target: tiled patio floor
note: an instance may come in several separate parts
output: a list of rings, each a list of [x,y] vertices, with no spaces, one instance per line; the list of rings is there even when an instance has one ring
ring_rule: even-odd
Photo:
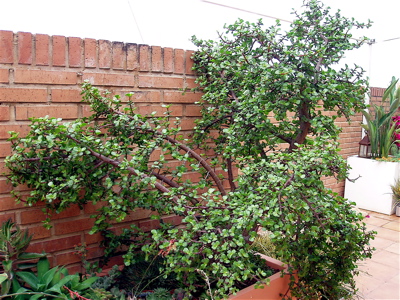
[[[393,215],[390,216],[373,212],[363,211],[371,217],[365,219],[368,229],[377,231],[377,236],[371,243],[376,249],[371,259],[360,263],[360,270],[362,271],[356,280],[359,291],[359,299],[374,300],[385,299],[396,300],[400,300],[400,263],[399,259],[400,253],[400,217]]]

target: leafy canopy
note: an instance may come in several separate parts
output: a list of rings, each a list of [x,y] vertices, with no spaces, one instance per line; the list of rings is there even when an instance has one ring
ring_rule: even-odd
[[[276,246],[277,255],[290,265],[290,271],[297,270],[298,280],[291,283],[292,295],[305,299],[351,297],[355,290],[354,276],[358,273],[356,262],[371,256],[369,241],[374,235],[366,230],[361,214],[355,212],[351,203],[324,187],[322,178],[328,176],[344,179],[348,167],[340,155],[337,141],[340,130],[333,122],[337,116],[351,117],[354,112],[362,109],[367,83],[362,77],[362,68],[346,66],[337,71],[333,67],[347,51],[359,47],[365,39],[353,43],[350,32],[351,28],[368,26],[329,12],[319,1],[305,2],[305,13],[299,14],[287,33],[280,33],[280,24],[264,29],[261,22],[253,24],[240,20],[226,29],[226,33],[217,41],[192,40],[200,47],[193,57],[200,87],[204,93],[202,104],[203,116],[196,125],[192,143],[180,136],[179,121],[172,121],[168,113],[163,117],[141,116],[135,112],[133,102],[123,103],[118,97],[110,98],[86,82],[83,86],[84,100],[90,104],[94,112],[91,118],[64,123],[57,119],[43,118],[33,120],[31,133],[25,138],[11,137],[15,154],[7,158],[8,176],[15,186],[23,182],[33,189],[26,203],[44,202],[48,210],[59,212],[75,202],[84,207],[87,203],[105,202],[97,214],[93,232],[101,230],[112,237],[109,245],[129,244],[124,263],[130,265],[134,260],[135,251],[164,256],[166,272],[174,272],[188,291],[195,293],[205,273],[212,287],[215,300],[238,290],[238,283],[253,279],[262,280],[266,274],[250,260],[250,246],[260,228],[267,230]],[[152,219],[159,220],[157,228],[147,233],[134,226],[122,233],[123,239],[109,233],[111,221],[127,221],[132,211],[142,210],[153,211]],[[163,221],[163,216],[170,214],[181,216],[185,226],[174,226]]]

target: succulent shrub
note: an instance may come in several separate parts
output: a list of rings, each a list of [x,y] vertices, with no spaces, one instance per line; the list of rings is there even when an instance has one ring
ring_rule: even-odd
[[[254,279],[262,282],[267,275],[262,269],[251,263],[251,246],[260,227],[269,232],[278,256],[290,265],[290,271],[297,273],[298,280],[291,281],[292,295],[302,299],[331,299],[350,298],[355,291],[354,277],[357,273],[357,262],[371,256],[369,242],[374,234],[366,230],[362,215],[354,211],[351,203],[325,187],[322,179],[326,177],[345,178],[348,168],[344,159],[339,155],[338,140],[340,129],[334,124],[338,115],[348,118],[365,107],[363,101],[367,86],[361,67],[334,68],[346,52],[359,47],[366,39],[352,40],[351,29],[370,26],[343,17],[338,13],[333,14],[318,1],[309,1],[286,33],[281,33],[280,23],[265,29],[261,21],[254,24],[240,20],[227,28],[218,41],[204,41],[192,37],[199,49],[194,57],[199,86],[204,94],[202,102],[203,114],[196,127],[191,141],[180,134],[179,120],[173,120],[168,113],[163,117],[137,115],[132,103],[102,93],[88,83],[83,83],[83,99],[92,106],[92,117],[67,123],[53,118],[33,119],[30,134],[26,138],[11,137],[14,154],[6,160],[9,180],[15,185],[23,183],[34,189],[25,201],[29,204],[44,202],[49,212],[58,212],[75,203],[83,206],[89,203],[105,202],[97,214],[93,232],[109,230],[111,221],[122,221],[138,208],[154,211],[152,218],[160,221],[158,227],[150,232],[142,232],[135,226],[118,242],[129,246],[124,258],[126,266],[134,263],[136,251],[141,250],[149,256],[163,255],[166,274],[173,272],[188,292],[195,292],[205,276],[215,299],[223,298],[237,290],[236,283]],[[182,217],[183,227],[163,222],[162,216],[171,214]],[[197,180],[188,180],[187,173],[197,174]],[[281,298],[291,298],[288,293]]]

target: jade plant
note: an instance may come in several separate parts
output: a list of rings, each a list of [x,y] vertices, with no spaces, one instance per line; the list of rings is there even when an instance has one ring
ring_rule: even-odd
[[[338,115],[349,119],[364,108],[363,99],[368,86],[360,67],[336,67],[345,52],[360,47],[366,39],[353,40],[350,29],[370,26],[341,16],[339,12],[333,14],[318,1],[304,2],[304,12],[298,14],[289,31],[281,32],[280,23],[265,29],[261,21],[252,24],[241,20],[225,28],[218,41],[205,41],[192,37],[199,50],[193,56],[200,89],[204,93],[201,103],[203,115],[190,137],[181,133],[178,120],[172,118],[168,112],[163,117],[145,116],[136,113],[134,103],[117,96],[112,97],[87,83],[83,84],[83,98],[94,110],[91,117],[68,122],[49,117],[32,119],[31,132],[22,139],[14,132],[10,138],[14,154],[5,160],[10,171],[7,177],[14,185],[25,184],[32,188],[30,195],[21,200],[30,205],[39,202],[45,204],[48,213],[61,211],[73,204],[84,205],[102,202],[92,231],[110,232],[112,222],[123,221],[138,208],[153,212],[152,218],[160,224],[149,232],[142,232],[136,225],[123,232],[125,238],[109,243],[115,245],[123,243],[129,245],[124,256],[126,266],[133,264],[138,250],[149,257],[164,256],[164,274],[173,273],[188,293],[196,294],[200,281],[212,299],[221,299],[237,291],[240,283],[252,279],[263,283],[267,274],[250,260],[251,246],[260,229],[269,232],[277,256],[289,265],[289,271],[297,274],[290,283],[291,295],[303,299],[333,299],[350,298],[356,291],[354,277],[358,274],[357,263],[371,256],[372,250],[369,245],[373,233],[366,230],[362,215],[354,210],[352,204],[324,186],[323,178],[332,177],[342,180],[347,176],[348,166],[339,154],[338,141],[340,130],[334,123]],[[175,226],[163,220],[163,216],[172,214],[182,217],[182,226]],[[291,299],[287,292],[281,299]]]

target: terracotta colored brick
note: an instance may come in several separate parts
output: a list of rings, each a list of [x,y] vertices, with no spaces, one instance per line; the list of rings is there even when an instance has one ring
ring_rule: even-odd
[[[31,70],[16,69],[15,72],[15,83],[24,83],[47,84],[65,84],[63,85],[72,84],[77,84],[77,72],[57,71]]]
[[[36,61],[36,65],[49,65],[49,44],[50,38],[48,35],[40,34],[36,34],[35,37],[35,47]]]
[[[81,90],[77,89],[52,89],[51,92],[51,101],[54,102],[64,102],[68,103],[73,102],[81,102],[82,100]]]
[[[0,174],[5,173],[3,172],[8,172],[8,168],[6,168],[5,163],[4,161],[0,161]]]
[[[85,243],[88,245],[93,244],[97,244],[104,239],[103,238],[101,234],[102,233],[97,233],[93,234],[85,233],[84,238]]]
[[[127,70],[137,70],[139,67],[138,47],[136,43],[134,44],[128,43],[127,45],[126,43],[127,59]]]
[[[33,235],[33,241],[42,239],[47,238],[48,238],[51,236],[51,232],[50,230],[43,227],[41,223],[40,225],[28,228],[27,227],[29,234]]]
[[[83,231],[91,229],[94,224],[95,219],[77,219],[79,220],[75,220],[58,223],[54,226],[56,236],[57,235],[62,235],[77,232]]]
[[[7,213],[5,214],[0,214],[0,223],[2,223],[10,219],[15,222],[15,213]]]
[[[133,95],[131,98],[131,100],[135,103],[140,103],[161,102],[161,92],[159,91],[133,91]],[[123,101],[128,101],[128,97],[122,96],[124,97],[121,97]]]
[[[191,89],[198,87],[198,86],[195,82],[196,79],[194,78],[186,78],[185,87]]]
[[[169,216],[167,217],[163,217],[162,220],[166,223],[168,223],[174,225],[180,225],[182,223],[182,219],[184,218],[177,216]]]
[[[188,92],[184,93],[182,92],[170,91],[169,91],[164,93],[164,102],[169,103],[194,103],[200,101],[203,94],[202,93]]]
[[[82,56],[83,52],[82,43],[82,39],[77,37],[69,37],[68,40],[68,54],[69,66],[72,67],[81,67],[82,65]]]
[[[146,75],[140,76],[139,74],[139,87],[158,88],[170,88],[170,89],[174,88],[176,89],[183,88],[183,78],[179,77],[173,77],[151,76],[144,76]]]
[[[16,198],[7,195],[5,196],[1,196],[0,199],[0,211],[3,212],[9,210],[13,210],[19,208],[23,208],[24,206],[24,204],[20,203],[18,204],[15,199]]]
[[[30,131],[30,127],[28,125],[24,125],[20,124],[21,125],[16,125],[0,124],[0,139],[8,139],[10,136],[9,131],[17,132],[19,133],[19,137],[25,137],[28,133]],[[1,192],[1,187],[0,190]]]
[[[56,264],[62,266],[69,265],[75,263],[81,262],[81,258],[78,254],[77,255],[75,251],[76,250],[65,253],[55,254],[55,256]]]
[[[52,56],[53,66],[66,66],[66,38],[63,36],[53,36],[52,39]]]
[[[8,183],[5,178],[0,178],[0,194],[5,194],[9,193],[12,189],[12,187],[11,183]]]
[[[95,68],[97,65],[97,54],[96,56],[97,50],[97,41],[94,39],[90,39],[86,38],[85,40],[84,38],[84,51],[85,67],[91,68]]]
[[[53,214],[52,216],[52,220],[57,220],[62,219],[79,216],[81,214],[81,210],[78,205],[72,205],[63,211],[57,214]]]
[[[65,237],[64,238],[54,239],[47,241],[35,242],[35,241],[31,243],[29,247],[27,248],[27,252],[36,252],[40,253],[42,252],[51,253],[63,250],[72,249],[74,248],[74,245],[80,244],[81,240],[80,234],[75,236]]]
[[[147,220],[139,222],[139,228],[145,232],[151,231],[152,229],[156,229],[160,227],[160,221],[158,220]]]
[[[194,117],[200,117],[201,115],[201,107],[197,105],[187,105],[185,108],[185,116]]]
[[[180,126],[182,130],[192,130],[194,128],[195,124],[194,120],[196,119],[184,119],[184,121],[183,119],[179,125]]]
[[[10,108],[7,106],[0,106],[0,121],[9,121],[10,119]]]
[[[145,115],[149,115],[153,112],[156,112],[155,116],[162,116],[166,115],[164,114],[167,110],[166,108],[159,105],[150,105],[148,106],[139,106],[137,110],[139,114]],[[171,116],[175,116],[178,117],[182,116],[182,112],[183,112],[182,106],[176,105],[169,107],[169,109],[171,112]]]
[[[38,89],[16,88],[0,88],[0,102],[46,102],[47,100],[47,91],[44,89]]]
[[[0,31],[0,63],[13,63],[13,32],[11,31]]]
[[[23,32],[18,32],[18,63],[21,64],[32,64],[32,35],[31,33]]]
[[[7,69],[0,69],[0,83],[8,83],[9,81],[9,70]]]
[[[162,72],[163,68],[162,54],[162,50],[161,47],[157,46],[152,46],[151,48],[152,66],[151,70],[154,72]]]
[[[150,61],[149,46],[147,45],[139,45],[139,63],[140,71],[149,71],[150,69]]]
[[[174,73],[179,74],[183,74],[185,69],[184,66],[184,61],[185,63],[184,56],[184,50],[179,49],[175,49],[174,62]]]
[[[7,156],[11,155],[11,143],[9,142],[0,142],[0,157],[3,158]]]
[[[90,83],[94,85],[109,86],[122,86],[131,87],[135,86],[135,78],[133,75],[125,74],[119,74],[99,73],[84,73],[83,78],[83,80],[89,80]]]
[[[110,69],[112,60],[111,59],[111,45],[110,41],[104,40],[100,40],[99,43],[99,68],[106,69]]]
[[[45,220],[46,219],[46,215],[41,211],[43,210],[36,208],[32,208],[34,209],[29,209],[21,212],[20,215],[21,220],[20,223],[22,225],[30,224],[39,223]]]
[[[16,120],[27,120],[33,117],[43,117],[47,115],[50,117],[55,117],[65,119],[76,119],[78,116],[78,107],[75,105],[60,105],[56,106],[42,105],[38,105],[34,106],[16,106]]]
[[[93,111],[90,105],[82,105],[81,108],[82,113],[82,117],[88,117],[92,115],[93,115]]]
[[[174,50],[171,48],[164,48],[163,58],[164,60],[164,73],[171,73],[173,72],[174,60]]]
[[[113,69],[117,69],[122,70],[125,68],[126,54],[124,47],[124,44],[121,42],[113,42],[112,45],[112,65]]]
[[[193,63],[192,57],[194,52],[195,51],[189,50],[187,50],[185,56],[185,74],[189,75],[193,75],[194,73],[193,69],[192,71],[194,61]]]

